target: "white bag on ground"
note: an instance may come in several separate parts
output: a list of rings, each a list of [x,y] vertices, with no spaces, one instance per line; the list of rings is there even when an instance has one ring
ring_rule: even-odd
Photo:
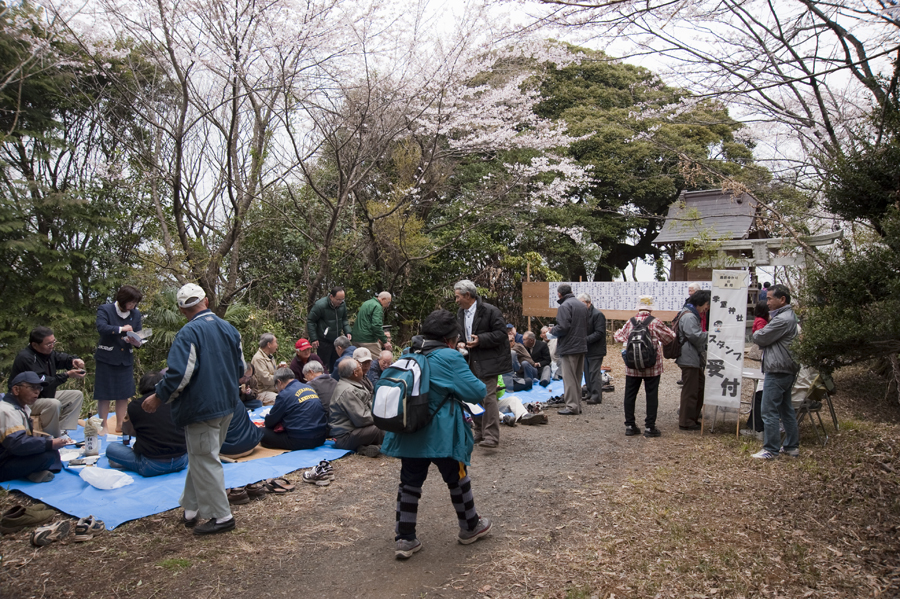
[[[105,490],[110,490],[119,488],[133,483],[134,479],[130,476],[120,471],[103,468],[93,467],[87,467],[82,469],[79,475],[85,482],[98,489]]]

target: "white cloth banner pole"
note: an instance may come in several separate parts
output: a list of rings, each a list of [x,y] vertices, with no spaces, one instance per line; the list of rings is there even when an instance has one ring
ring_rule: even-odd
[[[704,400],[704,405],[740,408],[744,350],[746,327],[748,273],[744,271],[724,270],[713,270],[710,309],[708,317],[708,345]]]

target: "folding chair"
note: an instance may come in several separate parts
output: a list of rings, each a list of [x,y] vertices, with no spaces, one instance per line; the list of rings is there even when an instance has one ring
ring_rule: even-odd
[[[817,441],[824,446],[827,442],[828,435],[821,417],[822,406],[827,403],[835,429],[838,430],[838,422],[834,411],[825,377],[817,371],[806,366],[798,376],[794,388],[794,398],[800,393],[804,395],[800,404],[796,409],[798,429],[803,420],[808,417],[813,426]],[[820,438],[819,431],[820,426],[822,430],[822,435]],[[832,381],[831,388],[835,389]]]

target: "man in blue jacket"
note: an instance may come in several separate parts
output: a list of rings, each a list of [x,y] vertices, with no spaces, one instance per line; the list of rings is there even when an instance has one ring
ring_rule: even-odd
[[[168,369],[164,378],[156,387],[156,393],[143,401],[143,409],[152,414],[162,402],[172,403],[172,414],[176,425],[184,427],[188,457],[188,468],[180,504],[184,509],[183,523],[197,535],[220,533],[235,527],[224,485],[224,472],[218,456],[227,432],[238,396],[238,380],[245,370],[240,335],[234,327],[211,312],[205,293],[197,284],[186,284],[179,290],[176,297],[179,309],[189,321],[176,336],[167,358]],[[209,519],[199,525],[198,518]]]
[[[53,473],[61,470],[59,450],[70,440],[66,438],[52,438],[48,436],[33,436],[30,408],[38,398],[45,381],[31,370],[18,374],[11,382],[11,389],[0,401],[0,482],[26,477],[33,482],[48,482],[54,478]]]
[[[325,443],[327,430],[327,416],[316,392],[310,386],[295,379],[292,371],[288,368],[279,368],[275,374],[275,386],[278,394],[272,409],[265,418],[265,426],[261,443],[265,448],[282,449],[290,451],[315,448]]]

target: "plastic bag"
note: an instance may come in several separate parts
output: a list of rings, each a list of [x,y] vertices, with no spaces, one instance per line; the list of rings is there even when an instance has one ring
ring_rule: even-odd
[[[103,490],[109,490],[116,489],[134,483],[134,479],[130,476],[122,472],[105,468],[91,467],[86,467],[78,474],[82,479],[93,487]]]

